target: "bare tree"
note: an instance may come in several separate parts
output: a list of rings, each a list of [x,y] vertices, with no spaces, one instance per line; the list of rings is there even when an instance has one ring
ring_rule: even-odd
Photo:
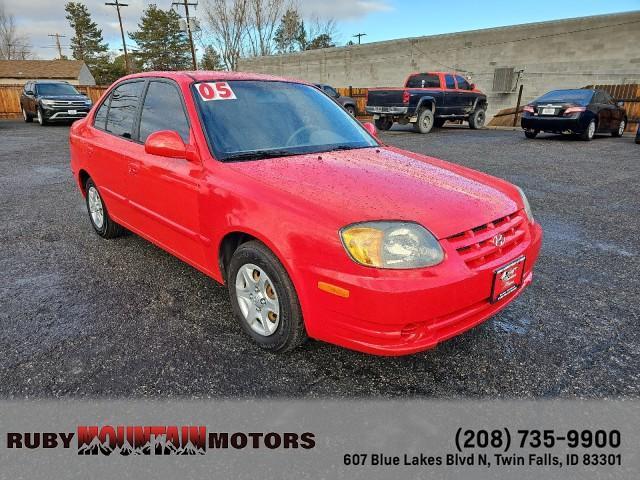
[[[333,18],[321,19],[317,14],[313,14],[307,22],[308,34],[308,38],[311,40],[322,36],[326,36],[334,42],[337,41],[337,37],[339,33],[336,20]]]
[[[248,44],[248,49],[251,55],[256,56],[272,55],[273,51],[273,38],[281,16],[284,12],[284,0],[248,0],[249,6],[249,19],[247,32]]]
[[[31,55],[31,49],[27,37],[18,32],[13,15],[6,13],[3,3],[0,3],[0,59],[11,60],[17,59],[22,60],[29,58]]]
[[[207,0],[204,6],[205,17],[209,26],[213,42],[221,56],[226,68],[230,70],[236,70],[238,65],[238,61],[241,55],[249,23],[249,0]]]

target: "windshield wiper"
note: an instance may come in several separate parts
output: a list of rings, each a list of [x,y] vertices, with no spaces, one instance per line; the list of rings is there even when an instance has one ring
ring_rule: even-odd
[[[370,146],[361,146],[341,145],[337,145],[339,146],[335,146],[328,150],[327,151],[349,150],[357,149],[370,148],[372,147]]]
[[[270,158],[274,158],[288,156],[299,155],[299,153],[295,153],[288,150],[257,150],[255,151],[251,151],[234,154],[228,156],[223,159],[226,161],[257,160],[258,159]]]

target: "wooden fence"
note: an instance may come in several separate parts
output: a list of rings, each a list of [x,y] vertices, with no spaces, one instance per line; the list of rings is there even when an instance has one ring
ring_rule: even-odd
[[[0,118],[17,118],[21,117],[20,96],[23,89],[23,85],[0,85]],[[97,102],[108,86],[76,86],[76,89],[85,94],[94,102]]]
[[[607,92],[615,99],[624,102],[624,107],[626,111],[628,119],[628,123],[625,131],[635,133],[640,121],[640,84],[621,84],[619,85],[589,85],[583,88],[603,90]],[[511,107],[500,111],[495,115],[489,124],[491,126],[513,126],[515,107]],[[515,125],[519,126],[519,118],[522,112],[522,106],[517,111],[518,118]]]
[[[368,88],[341,87],[335,88],[341,95],[346,96],[352,97],[356,102],[356,115],[359,119],[364,120],[370,120],[372,116],[368,116],[365,109],[366,105]]]

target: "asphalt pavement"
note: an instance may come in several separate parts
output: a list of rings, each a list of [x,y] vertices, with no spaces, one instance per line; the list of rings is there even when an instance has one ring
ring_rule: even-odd
[[[68,126],[43,126],[0,120],[0,397],[13,399],[71,397],[98,398],[324,397],[339,398],[557,398],[639,397],[640,391],[640,280],[640,148],[629,134],[620,139],[602,136],[589,143],[552,135],[528,141],[519,131],[442,128],[425,136],[397,128],[381,135],[387,143],[462,164],[514,182],[527,192],[535,215],[546,233],[532,287],[498,316],[430,351],[402,358],[373,357],[312,340],[291,354],[280,356],[265,353],[248,341],[232,316],[226,288],[144,240],[132,234],[109,242],[101,239],[92,231],[82,198],[69,172]]]

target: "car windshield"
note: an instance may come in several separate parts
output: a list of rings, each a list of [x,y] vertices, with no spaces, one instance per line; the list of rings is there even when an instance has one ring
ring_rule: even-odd
[[[44,83],[40,84],[37,84],[37,90],[39,95],[49,95],[53,96],[58,95],[80,95],[80,93],[72,86],[68,84],[58,83]]]
[[[332,100],[315,88],[307,85],[280,81],[259,81],[243,80],[224,82],[203,82],[193,85],[193,92],[208,141],[216,157],[220,160],[246,160],[361,148],[374,147],[378,144],[359,123]]]
[[[556,90],[547,93],[537,99],[536,102],[557,103],[571,103],[584,106],[589,104],[593,96],[594,91],[588,90]]]

